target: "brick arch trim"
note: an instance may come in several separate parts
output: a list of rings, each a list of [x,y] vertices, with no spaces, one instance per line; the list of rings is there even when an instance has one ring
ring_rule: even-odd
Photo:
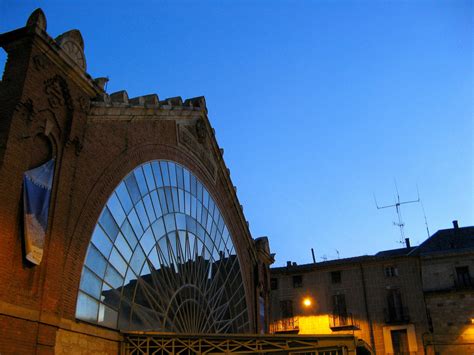
[[[61,300],[63,317],[70,319],[75,319],[75,311],[81,274],[85,257],[93,231],[102,210],[111,194],[128,173],[138,166],[149,161],[162,159],[174,161],[190,169],[209,189],[225,217],[229,229],[234,240],[234,244],[241,263],[241,268],[245,265],[242,259],[242,255],[247,252],[245,244],[236,237],[239,233],[238,223],[229,211],[230,205],[230,199],[223,196],[225,190],[220,185],[218,178],[216,184],[208,176],[204,167],[182,148],[159,144],[147,144],[125,150],[118,156],[103,171],[98,180],[91,189],[79,216],[75,223],[68,248],[63,270]],[[244,280],[247,303],[250,305],[249,280]],[[251,313],[251,306],[248,312]]]

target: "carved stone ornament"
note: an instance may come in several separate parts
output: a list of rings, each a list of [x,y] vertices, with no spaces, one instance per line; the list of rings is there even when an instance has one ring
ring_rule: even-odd
[[[46,58],[43,54],[39,54],[33,57],[33,63],[36,70],[40,71],[47,68],[49,64],[48,60]]]
[[[88,97],[82,96],[78,99],[78,100],[81,111],[87,114],[89,112],[90,106],[90,100]]]
[[[214,181],[216,180],[217,172],[217,167],[212,154],[208,150],[204,149],[202,145],[198,143],[193,133],[185,126],[179,125],[179,141],[192,152],[196,155],[205,167]]]
[[[205,140],[207,136],[207,131],[205,123],[203,119],[201,118],[197,120],[196,125],[196,131],[198,139],[198,140],[201,144],[204,143]]]
[[[86,62],[84,52],[84,44],[83,39],[81,33],[77,30],[72,30],[62,34],[55,39],[60,46],[69,56],[82,70],[86,71]]]
[[[15,108],[15,111],[18,112],[21,117],[28,121],[32,121],[32,117],[34,114],[33,104],[31,99],[26,99],[25,101],[21,102],[18,103]]]
[[[58,75],[52,78],[45,81],[45,93],[47,94],[49,103],[51,108],[55,109],[65,105],[69,110],[73,110],[72,100],[71,99],[67,85],[64,79]]]

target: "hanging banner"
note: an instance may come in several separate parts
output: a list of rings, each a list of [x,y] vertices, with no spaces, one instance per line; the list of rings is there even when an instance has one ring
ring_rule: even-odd
[[[47,228],[49,207],[54,171],[55,159],[51,160],[36,168],[25,172],[23,178],[23,192],[24,214],[24,232],[26,252],[26,259],[35,264],[39,265],[42,259],[44,242]]]

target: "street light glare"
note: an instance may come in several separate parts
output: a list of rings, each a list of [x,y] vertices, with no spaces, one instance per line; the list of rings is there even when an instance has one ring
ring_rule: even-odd
[[[310,298],[305,298],[303,301],[304,306],[308,307],[311,306],[312,303]]]

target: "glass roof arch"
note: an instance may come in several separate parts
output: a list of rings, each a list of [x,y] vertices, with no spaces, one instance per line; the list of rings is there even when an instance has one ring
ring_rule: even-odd
[[[138,166],[121,181],[110,196],[101,213],[93,232],[87,251],[82,271],[76,307],[76,319],[120,330],[162,331],[184,333],[245,333],[249,326],[247,306],[239,261],[230,233],[220,210],[208,189],[189,169],[175,162],[166,160],[154,160]]]

